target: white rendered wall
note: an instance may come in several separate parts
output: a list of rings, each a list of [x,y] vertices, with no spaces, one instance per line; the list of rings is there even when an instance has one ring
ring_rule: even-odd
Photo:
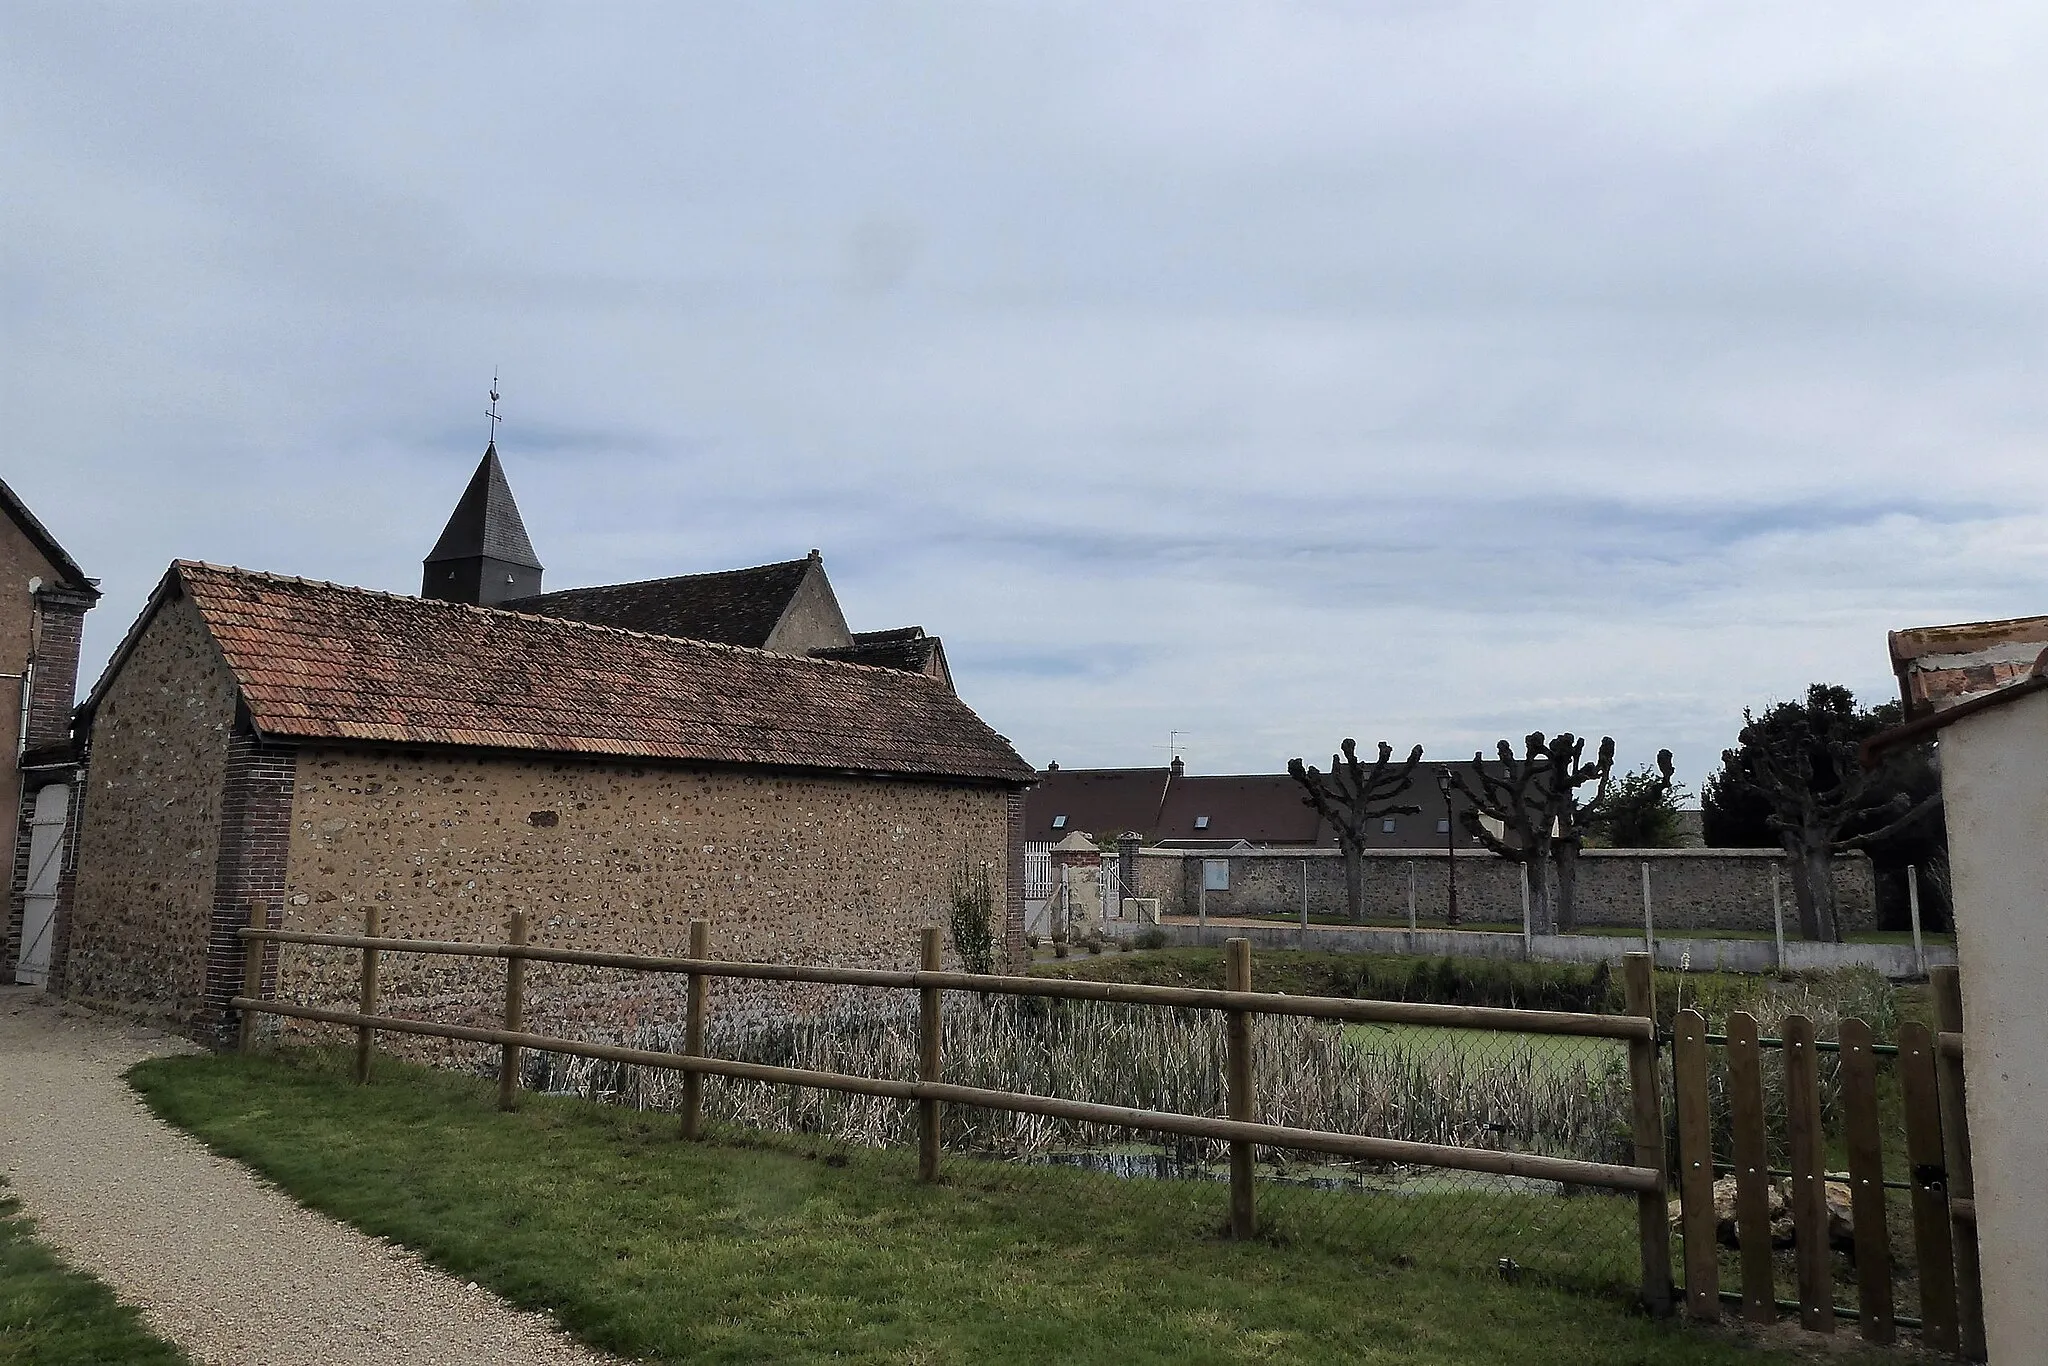
[[[1966,1029],[1966,1070],[1989,1357],[1999,1366],[2048,1360],[2048,693],[2036,693],[1955,723],[1942,733],[1941,752]]]

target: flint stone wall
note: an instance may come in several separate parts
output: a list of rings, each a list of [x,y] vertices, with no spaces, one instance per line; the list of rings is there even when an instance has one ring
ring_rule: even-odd
[[[1642,868],[1649,866],[1654,923],[1659,932],[1695,929],[1772,930],[1771,869],[1781,869],[1787,935],[1798,934],[1790,866],[1780,851],[1731,849],[1585,850],[1579,861],[1575,905],[1581,926],[1642,926]],[[1205,893],[1208,914],[1301,913],[1305,885],[1310,915],[1342,916],[1347,912],[1342,854],[1332,850],[1270,850],[1228,855],[1144,848],[1136,856],[1137,889],[1124,895],[1159,898],[1163,915],[1196,915],[1202,904],[1203,859],[1228,858],[1231,889]],[[1365,903],[1369,917],[1406,921],[1411,873],[1419,925],[1441,925],[1448,903],[1447,854],[1441,850],[1367,850],[1364,862]],[[1520,926],[1521,867],[1485,851],[1459,851],[1456,860],[1460,921]],[[1836,859],[1833,879],[1844,932],[1877,929],[1874,882],[1869,860],[1859,853]]]
[[[500,942],[513,910],[527,912],[531,942],[578,949],[682,956],[691,918],[709,919],[713,956],[767,962],[914,968],[922,927],[947,924],[952,871],[964,854],[990,862],[993,885],[1009,887],[1010,793],[971,785],[588,762],[308,747],[299,754],[283,924],[290,929],[360,934],[365,906],[379,906],[387,936]],[[524,987],[528,1027],[586,1037],[627,1037],[680,1022],[685,978],[530,962]],[[391,954],[380,964],[385,1009],[444,1022],[495,1023],[502,1006],[505,965],[497,961]],[[278,967],[281,998],[354,1008],[359,960],[354,951],[287,945]],[[712,980],[712,1010],[800,1010],[848,995],[846,991]],[[462,1052],[465,1046],[387,1036],[387,1045],[413,1052]],[[1000,926],[1006,941],[1020,942],[1021,924]],[[1019,903],[996,911],[1008,921],[1022,914]]]
[[[74,890],[59,932],[52,985],[59,994],[102,1008],[182,1023],[198,1018],[205,998],[222,803],[237,699],[232,681],[189,600],[165,602],[100,704],[93,729],[91,761],[82,790]]]

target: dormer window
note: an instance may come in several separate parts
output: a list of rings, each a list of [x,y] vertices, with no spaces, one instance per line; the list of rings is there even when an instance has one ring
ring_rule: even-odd
[[[1198,830],[1205,830],[1209,828],[1210,821],[1210,817],[1206,815],[1197,815],[1194,820],[1194,828]]]
[[[1066,814],[1059,814],[1054,817],[1051,824],[1053,829],[1060,830],[1065,828],[1068,818]]]

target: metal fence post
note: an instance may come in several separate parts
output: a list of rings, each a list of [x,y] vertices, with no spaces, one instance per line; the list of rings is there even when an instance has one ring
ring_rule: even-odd
[[[523,982],[525,959],[511,956],[507,961],[506,991],[503,1028],[508,1033],[523,1032]],[[499,1078],[499,1109],[508,1111],[516,1108],[521,1051],[517,1044],[502,1044]],[[525,912],[514,911],[510,920],[509,941],[512,946],[524,946],[527,942],[528,930]]]
[[[1226,1016],[1226,1075],[1228,1117],[1234,1120],[1254,1121],[1256,1117],[1250,1012],[1232,1009]],[[1254,1151],[1251,1142],[1235,1140],[1230,1141],[1230,1236],[1241,1240],[1251,1238],[1255,1231]],[[1251,942],[1241,936],[1225,941],[1226,990],[1248,992],[1252,990]]]
[[[1782,880],[1780,867],[1774,862],[1771,869],[1771,894],[1776,952],[1775,957],[1776,972],[1782,976],[1786,970],[1786,947],[1782,903]]]
[[[941,991],[935,987],[921,987],[919,991],[919,1081],[934,1083],[942,1081],[941,1034]],[[941,1105],[937,1100],[922,1099],[918,1101],[920,1146],[919,1176],[921,1180],[930,1182],[938,1180],[941,1148]],[[927,926],[921,933],[921,966],[924,971],[937,972],[943,969],[939,929]]]
[[[359,999],[359,1013],[366,1016],[377,1014],[379,989],[379,950],[367,947],[362,950],[361,977]],[[367,1024],[358,1028],[355,1078],[358,1084],[366,1084],[370,1081],[374,1046],[374,1029]],[[381,909],[374,904],[365,908],[363,933],[366,938],[381,938]]]
[[[1654,962],[1656,945],[1655,944],[1650,866],[1646,859],[1640,863],[1641,877],[1641,889],[1647,950]]]
[[[684,1052],[688,1057],[702,1057],[705,1030],[707,981],[703,973],[693,972],[687,974],[687,999]],[[681,1134],[684,1139],[694,1140],[700,1137],[702,1104],[702,1073],[686,1070],[683,1075],[683,1092]],[[692,919],[689,930],[688,957],[700,962],[709,959],[708,938],[708,920]]]
[[[1668,1181],[1657,1044],[1654,1037],[1631,1039],[1628,1044],[1635,1167],[1651,1169],[1659,1175],[1659,1189],[1638,1194],[1638,1215],[1641,1258],[1641,1295],[1644,1308],[1656,1317],[1670,1315],[1673,1307],[1673,1284],[1667,1207]],[[1650,955],[1631,952],[1624,959],[1626,1013],[1654,1022],[1654,980]]]

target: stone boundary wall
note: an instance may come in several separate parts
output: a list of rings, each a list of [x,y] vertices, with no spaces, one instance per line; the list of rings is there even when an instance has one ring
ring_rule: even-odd
[[[1789,863],[1780,851],[1735,849],[1586,850],[1580,858],[1576,897],[1577,923],[1587,926],[1639,926],[1643,923],[1642,868],[1649,867],[1654,925],[1659,933],[1701,929],[1772,930],[1771,869],[1782,870],[1784,912],[1789,935],[1798,933]],[[1205,900],[1210,916],[1274,912],[1299,915],[1305,895],[1311,915],[1340,916],[1346,913],[1343,858],[1337,850],[1269,849],[1229,854],[1145,848],[1137,852],[1135,885],[1123,895],[1158,898],[1164,915],[1195,915]],[[1443,850],[1368,850],[1365,855],[1365,901],[1370,916],[1405,920],[1412,875],[1418,925],[1442,925],[1448,903],[1447,855]],[[1521,867],[1485,851],[1461,851],[1455,856],[1460,919],[1466,923],[1521,923]],[[1834,873],[1838,910],[1845,933],[1878,929],[1874,880],[1868,857],[1853,853],[1836,859]],[[1223,857],[1230,866],[1230,890],[1202,892],[1203,861]]]
[[[1306,950],[1345,953],[1620,964],[1627,953],[1644,950],[1641,937],[1599,934],[1533,937],[1526,948],[1520,933],[1356,928],[1317,926],[1307,930],[1281,925],[1213,924],[1205,927],[1183,922],[1159,927],[1170,947],[1217,947],[1229,938],[1249,938],[1255,951]],[[1828,971],[1849,967],[1868,967],[1895,981],[1924,977],[1927,969],[1957,963],[1956,949],[1946,944],[1926,944],[1924,964],[1916,959],[1911,944],[1813,943],[1788,938],[1782,964],[1773,941],[1672,938],[1658,937],[1655,944],[1656,966],[1674,971],[1751,973]],[[1141,930],[1127,922],[1108,927],[1118,937],[1131,938]]]

